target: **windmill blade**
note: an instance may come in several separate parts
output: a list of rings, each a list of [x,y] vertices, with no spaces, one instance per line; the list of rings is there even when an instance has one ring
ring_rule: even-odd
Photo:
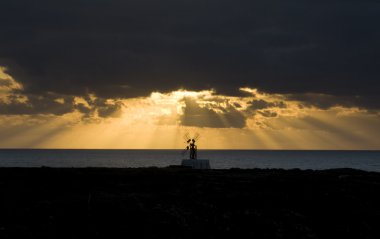
[[[186,142],[189,142],[190,138],[190,136],[188,132],[186,133],[185,133],[183,137]]]
[[[200,134],[199,133],[195,133],[195,134],[193,138],[194,140],[198,140],[200,138]]]

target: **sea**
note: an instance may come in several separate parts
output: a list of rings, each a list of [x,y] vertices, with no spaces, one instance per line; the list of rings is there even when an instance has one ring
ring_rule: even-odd
[[[380,151],[351,151],[299,150],[198,150],[198,159],[209,159],[212,169],[228,169],[233,168],[250,169],[254,168],[307,169],[319,170],[323,169],[346,168],[350,168],[368,171],[380,172]],[[121,168],[154,167],[166,167],[172,165],[180,165],[182,160],[189,156],[187,155],[181,155],[182,150],[108,150],[76,149],[0,149],[0,167],[52,167],[69,168],[98,167]]]

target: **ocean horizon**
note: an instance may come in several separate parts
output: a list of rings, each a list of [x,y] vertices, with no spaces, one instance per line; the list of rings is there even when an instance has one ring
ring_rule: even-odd
[[[237,150],[219,149],[221,150],[212,149],[208,150],[198,150],[198,159],[209,159],[212,169],[222,169],[239,168],[243,169],[262,168],[297,169],[307,169],[318,170],[340,168],[349,168],[376,172],[380,172],[380,150],[249,150],[245,149]],[[156,167],[166,167],[172,165],[180,165],[182,159],[188,158],[188,154],[182,155],[183,150],[177,149],[0,149],[0,167],[55,167],[62,168],[73,167],[77,168],[92,167],[125,168]]]

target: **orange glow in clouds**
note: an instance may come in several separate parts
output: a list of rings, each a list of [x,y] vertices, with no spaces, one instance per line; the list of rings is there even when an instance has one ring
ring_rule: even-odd
[[[184,148],[183,135],[187,132],[193,133],[198,132],[201,136],[199,143],[200,149],[345,149],[380,149],[380,121],[377,114],[354,108],[337,107],[323,110],[313,107],[303,107],[300,102],[290,100],[284,95],[263,93],[256,89],[242,88],[249,95],[244,97],[235,97],[220,95],[211,90],[197,91],[188,91],[183,89],[166,93],[152,92],[149,97],[117,99],[100,99],[93,95],[73,97],[73,111],[60,114],[51,114],[47,108],[41,113],[12,114],[4,112],[0,115],[0,148],[79,148],[158,149]],[[6,73],[4,68],[0,68],[0,101],[5,107],[9,102],[10,96],[23,86]],[[64,96],[51,96],[56,108],[68,102]],[[17,93],[18,104],[28,104],[30,96]]]

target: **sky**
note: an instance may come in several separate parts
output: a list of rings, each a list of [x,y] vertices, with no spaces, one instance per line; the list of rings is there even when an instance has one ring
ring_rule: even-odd
[[[151,149],[184,148],[184,134],[200,134],[198,148],[210,149],[380,149],[380,27],[380,2],[375,0],[322,0],[318,1],[300,0],[233,0],[74,0],[57,1],[39,0],[0,0],[0,148],[102,148]]]

